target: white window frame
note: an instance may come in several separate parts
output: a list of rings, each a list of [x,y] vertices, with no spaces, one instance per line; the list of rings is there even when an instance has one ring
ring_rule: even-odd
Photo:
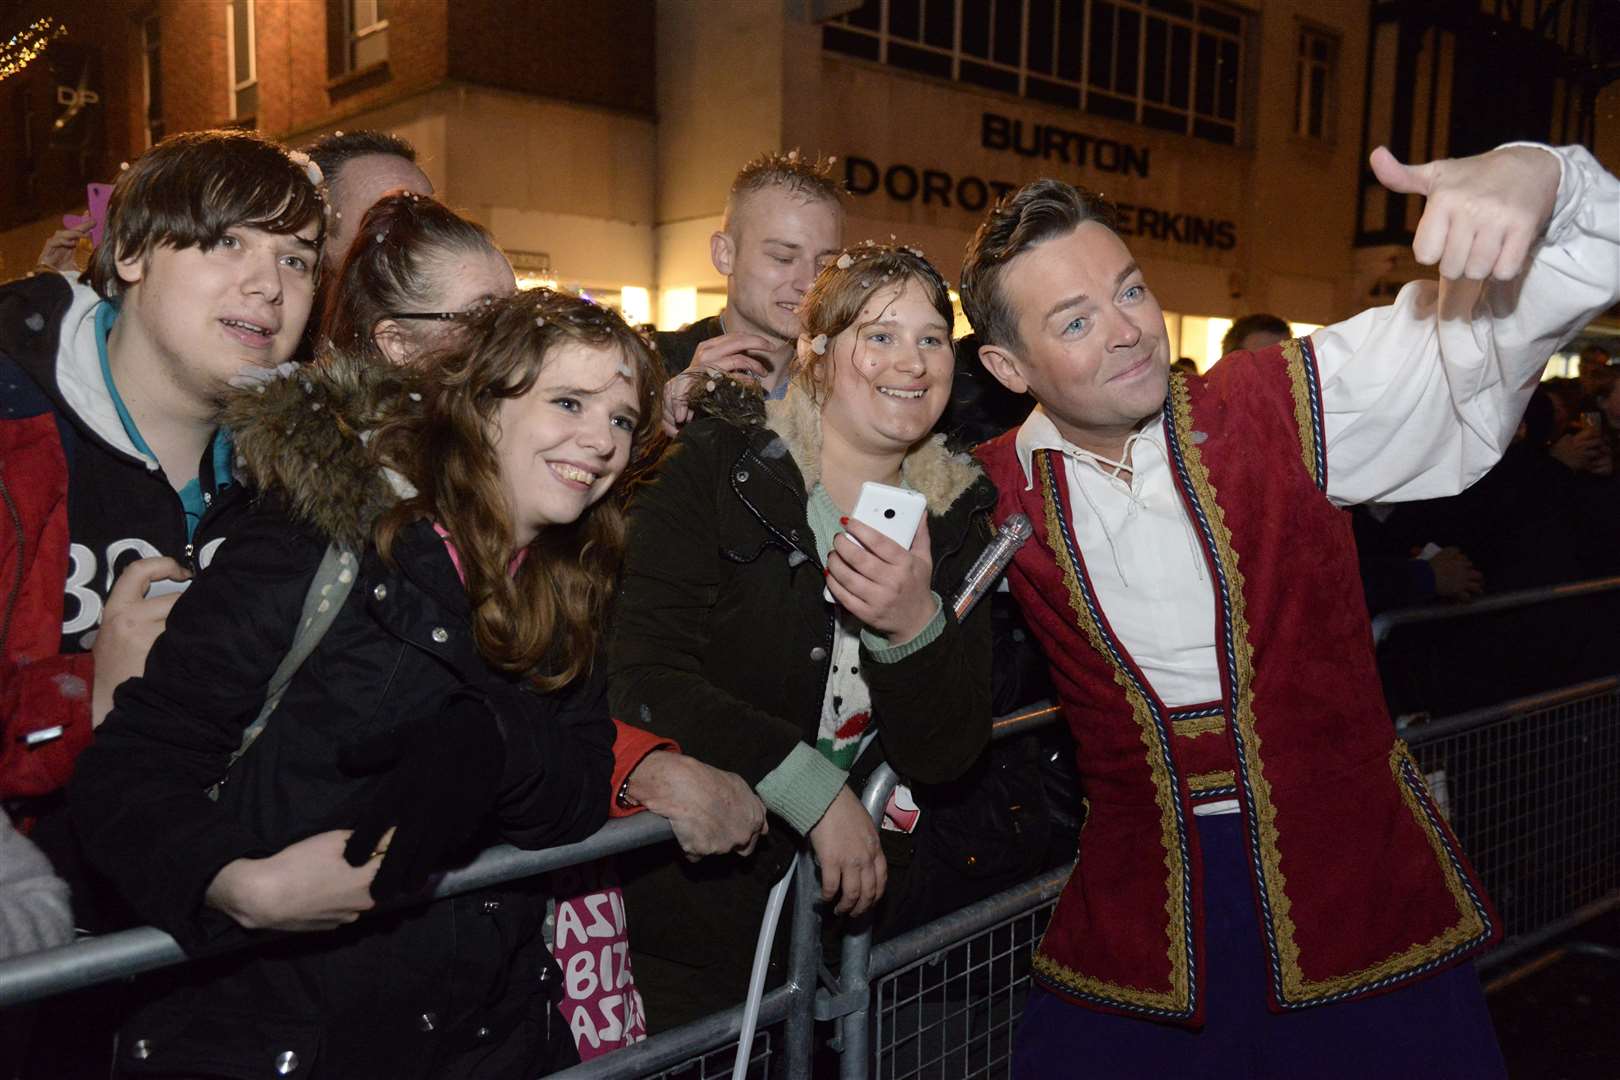
[[[357,25],[357,8],[361,3],[370,3],[374,14],[378,9],[381,0],[341,0],[344,14],[346,71],[352,72],[360,69],[356,59],[359,43],[365,39],[387,31],[390,23],[387,18],[374,18],[372,22],[365,25]]]
[[[1332,142],[1335,133],[1337,68],[1341,45],[1339,35],[1322,27],[1302,22],[1297,27],[1296,65],[1295,112],[1292,128],[1296,137],[1317,142]],[[1310,131],[1310,91],[1317,78],[1322,82],[1322,126],[1319,132]],[[1314,59],[1311,47],[1316,42],[1326,43],[1328,56],[1325,61]]]
[[[234,120],[242,117],[239,104],[241,93],[257,84],[256,64],[256,0],[241,0],[247,17],[248,52],[245,79],[236,51],[235,17],[238,0],[225,0],[226,30],[229,94],[229,118]]]

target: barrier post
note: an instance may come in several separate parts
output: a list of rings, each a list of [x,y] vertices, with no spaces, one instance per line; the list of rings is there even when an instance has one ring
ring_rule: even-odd
[[[814,1054],[815,1000],[819,982],[821,951],[821,924],[815,906],[819,898],[813,857],[805,850],[796,855],[798,862],[793,889],[794,899],[788,975],[790,1009],[784,1030],[784,1052],[789,1080],[809,1080]]]
[[[836,1017],[839,1030],[840,1076],[846,1080],[863,1080],[869,1074],[870,984],[868,971],[872,940],[872,920],[868,919],[860,931],[844,935],[836,993],[829,1001],[831,1017]],[[881,828],[884,809],[890,795],[898,784],[898,775],[885,763],[874,771],[862,796],[862,802],[876,827]]]

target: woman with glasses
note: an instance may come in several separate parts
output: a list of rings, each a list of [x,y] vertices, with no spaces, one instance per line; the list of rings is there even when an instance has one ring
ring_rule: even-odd
[[[333,350],[373,363],[415,364],[453,343],[456,329],[493,300],[512,294],[517,286],[511,266],[483,227],[462,217],[430,197],[401,192],[384,197],[367,212],[358,235],[365,241],[352,246],[331,286],[331,298],[319,335],[318,357]]]

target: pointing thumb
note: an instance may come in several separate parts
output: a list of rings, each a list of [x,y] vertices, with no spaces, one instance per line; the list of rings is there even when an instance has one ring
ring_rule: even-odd
[[[1415,194],[1428,196],[1434,180],[1432,163],[1414,166],[1401,163],[1385,146],[1379,146],[1370,155],[1370,163],[1377,180],[1389,190],[1398,194]]]

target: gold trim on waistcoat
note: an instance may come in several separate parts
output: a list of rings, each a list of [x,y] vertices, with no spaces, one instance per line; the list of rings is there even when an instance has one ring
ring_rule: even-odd
[[[1282,966],[1286,996],[1303,983],[1288,896],[1277,845],[1276,813],[1268,782],[1261,767],[1260,746],[1253,708],[1253,653],[1245,611],[1245,583],[1224,517],[1206,465],[1191,437],[1193,426],[1187,380],[1171,379],[1171,400],[1180,452],[1189,482],[1206,518],[1216,548],[1215,555],[1225,573],[1233,656],[1228,659],[1235,673],[1233,717],[1242,740],[1237,769],[1243,774],[1253,800],[1249,808],[1257,831],[1262,871],[1270,901],[1272,929]]]
[[[1311,384],[1303,348],[1299,339],[1289,339],[1280,343],[1288,374],[1303,463],[1314,484],[1320,486],[1321,478],[1318,474],[1316,454],[1316,429],[1311,402],[1315,389]]]
[[[1185,720],[1171,720],[1171,728],[1174,735],[1187,738],[1194,738],[1211,733],[1224,733],[1227,724],[1223,715]]]
[[[1160,811],[1162,858],[1167,872],[1165,905],[1169,928],[1167,943],[1171,990],[1167,993],[1112,983],[1082,973],[1053,960],[1038,949],[1033,961],[1034,970],[1060,987],[1102,999],[1153,1009],[1184,1013],[1193,1010],[1186,959],[1188,927],[1184,919],[1183,869],[1179,864],[1175,806],[1178,797],[1164,763],[1165,748],[1147,702],[1121,664],[1116,661],[1086,603],[1080,585],[1078,568],[1069,557],[1056,493],[1051,454],[1037,454],[1048,542],[1062,575],[1070,608],[1091,646],[1112,667],[1114,680],[1123,690],[1139,730]]]
[[[1229,770],[1222,770],[1191,775],[1188,779],[1189,790],[1195,795],[1205,791],[1231,787],[1236,784],[1236,777],[1234,772]]]
[[[1186,380],[1171,377],[1171,402],[1178,446],[1188,480],[1203,511],[1224,576],[1233,654],[1229,661],[1235,678],[1233,717],[1242,744],[1237,767],[1249,800],[1260,866],[1271,912],[1269,935],[1274,942],[1282,980],[1281,1004],[1295,1006],[1370,990],[1379,980],[1396,980],[1487,932],[1477,906],[1469,902],[1468,889],[1453,863],[1444,838],[1424,812],[1414,791],[1402,776],[1401,763],[1412,759],[1398,740],[1391,757],[1392,774],[1409,808],[1430,842],[1462,919],[1433,938],[1360,970],[1321,980],[1306,980],[1302,970],[1285,875],[1281,867],[1275,806],[1262,766],[1261,741],[1256,728],[1253,693],[1253,652],[1245,610],[1245,583],[1229,529],[1207,467],[1191,437],[1193,432],[1190,401]],[[1308,415],[1301,429],[1302,445],[1310,468],[1310,431]],[[1305,376],[1303,362],[1288,365],[1298,390]],[[1296,392],[1297,409],[1304,399]]]

